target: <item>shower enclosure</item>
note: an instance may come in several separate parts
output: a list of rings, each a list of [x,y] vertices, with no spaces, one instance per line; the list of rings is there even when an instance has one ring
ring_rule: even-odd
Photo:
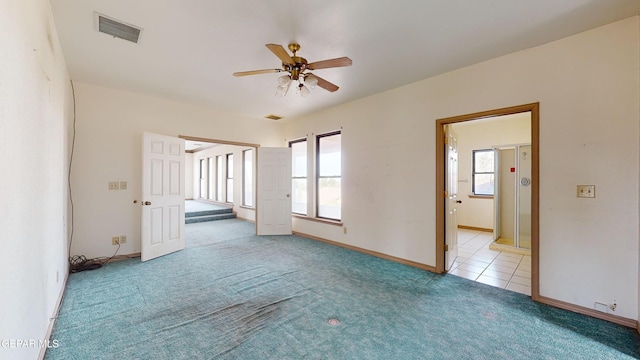
[[[529,253],[531,245],[531,144],[518,144],[514,145],[498,146],[494,147],[494,175],[494,239],[493,248],[499,248],[506,251],[512,250],[523,253]]]

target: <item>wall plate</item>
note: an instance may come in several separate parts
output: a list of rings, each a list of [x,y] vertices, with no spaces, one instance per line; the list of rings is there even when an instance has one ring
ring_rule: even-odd
[[[580,198],[595,198],[595,185],[577,185],[577,197]]]

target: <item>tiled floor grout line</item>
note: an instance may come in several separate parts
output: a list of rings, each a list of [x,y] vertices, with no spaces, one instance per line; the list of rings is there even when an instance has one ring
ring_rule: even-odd
[[[461,276],[471,280],[502,288],[507,290],[525,293],[530,292],[530,277],[527,285],[514,281],[514,277],[518,276],[518,278],[526,279],[528,278],[521,273],[526,270],[521,267],[524,263],[527,255],[514,254],[513,256],[504,255],[509,253],[497,250],[489,250],[488,247],[492,240],[485,241],[481,246],[476,245],[481,239],[483,232],[479,232],[474,235],[474,231],[467,231],[461,230],[458,232],[470,236],[463,241],[459,241],[459,249],[462,248],[462,256],[458,256],[451,270],[452,275]],[[474,257],[480,252],[485,249],[491,252],[498,252],[494,255],[490,253],[488,256],[480,256],[480,259]],[[494,276],[491,272],[505,274],[508,278]],[[463,268],[459,268],[464,265],[468,265],[467,269]],[[480,272],[476,274],[478,268],[483,268]],[[508,258],[518,261],[512,263]],[[503,287],[496,285],[504,283]],[[504,269],[509,269],[508,274]],[[470,266],[472,270],[467,270]],[[494,268],[490,269],[493,264]],[[460,261],[457,259],[465,259]],[[515,274],[520,271],[518,275]]]

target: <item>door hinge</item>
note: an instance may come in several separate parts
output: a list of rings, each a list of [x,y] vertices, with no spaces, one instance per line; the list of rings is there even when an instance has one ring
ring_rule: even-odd
[[[449,197],[448,192],[449,191],[444,191],[444,198],[448,198]]]
[[[449,249],[448,244],[445,244],[445,252],[449,251]]]
[[[444,138],[444,144],[447,145],[448,145],[449,141],[448,142],[448,137],[445,133]]]

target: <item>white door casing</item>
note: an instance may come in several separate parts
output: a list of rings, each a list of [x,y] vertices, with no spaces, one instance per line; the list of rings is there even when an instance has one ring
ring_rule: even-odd
[[[258,157],[257,166],[257,214],[256,229],[257,235],[292,235],[291,192],[292,181],[291,152],[291,148],[271,148],[259,147],[257,153]]]
[[[445,129],[445,135],[446,139],[445,144],[446,148],[445,150],[447,161],[445,162],[447,178],[446,185],[446,205],[445,214],[446,218],[445,229],[445,242],[446,246],[445,257],[445,270],[449,270],[457,257],[458,247],[458,242],[457,235],[458,231],[457,208],[458,200],[457,196],[458,182],[458,163],[457,138],[455,133],[452,128],[452,125],[447,125]]]
[[[185,208],[185,163],[184,140],[179,138],[145,132],[143,136],[143,143],[142,160],[143,164],[142,179],[142,197],[141,260],[145,261],[180,250],[185,249]]]

